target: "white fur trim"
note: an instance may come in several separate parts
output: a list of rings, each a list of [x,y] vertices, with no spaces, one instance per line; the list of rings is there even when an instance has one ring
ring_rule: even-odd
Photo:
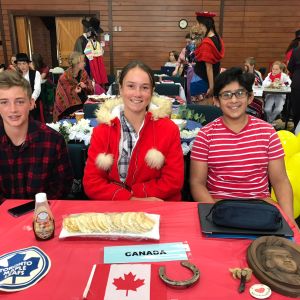
[[[97,119],[100,124],[102,123],[110,125],[112,120],[120,115],[120,110],[123,110],[122,105],[123,107],[123,98],[117,97],[119,98],[105,100],[105,103],[101,104],[96,112]],[[152,114],[154,120],[167,117],[171,115],[172,107],[172,102],[167,99],[155,96],[153,96],[151,100],[149,110]]]
[[[163,154],[161,152],[154,148],[151,148],[147,153],[145,157],[145,160],[147,164],[150,168],[154,168],[158,170],[161,169],[164,164],[165,160],[165,158]]]
[[[163,98],[161,97],[153,96],[150,104],[149,110],[152,114],[155,121],[156,120],[162,118],[168,117],[171,115],[172,109],[172,102],[168,99]]]
[[[100,153],[96,158],[95,162],[97,167],[105,171],[108,171],[111,167],[113,163],[113,155],[111,154]]]
[[[114,119],[117,116],[111,112],[119,105],[123,104],[123,100],[120,98],[116,98],[114,99],[110,99],[106,100],[103,104],[100,105],[98,110],[96,111],[96,115],[97,119],[100,124],[102,123],[110,125],[110,121]]]

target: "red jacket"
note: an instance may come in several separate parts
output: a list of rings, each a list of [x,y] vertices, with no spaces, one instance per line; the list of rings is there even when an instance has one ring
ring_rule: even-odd
[[[137,197],[156,197],[168,201],[177,201],[181,200],[181,190],[183,183],[184,174],[183,167],[183,158],[178,127],[168,117],[154,119],[152,112],[147,112],[143,127],[140,131],[138,140],[132,153],[128,169],[128,173],[125,183],[120,181],[118,169],[118,160],[120,153],[121,125],[118,117],[114,117],[108,123],[99,125],[94,129],[88,153],[88,158],[83,178],[84,189],[89,198],[100,200],[129,200],[132,196]],[[149,167],[145,160],[148,151],[153,148],[159,151],[164,157],[164,164],[158,169]],[[99,154],[108,154],[114,158],[108,172],[99,167]]]

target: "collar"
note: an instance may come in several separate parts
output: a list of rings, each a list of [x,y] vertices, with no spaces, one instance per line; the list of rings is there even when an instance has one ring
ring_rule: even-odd
[[[36,141],[38,141],[39,138],[40,122],[36,121],[31,118],[29,118],[29,123],[28,130],[24,144],[23,149],[27,147],[30,144]],[[4,126],[3,121],[1,118],[0,125],[0,138],[1,144],[3,147],[10,146],[14,146],[7,135],[4,129]]]

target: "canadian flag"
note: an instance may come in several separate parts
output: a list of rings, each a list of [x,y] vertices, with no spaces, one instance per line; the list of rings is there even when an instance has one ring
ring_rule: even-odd
[[[96,299],[113,300],[145,300],[158,299],[162,300],[166,299],[166,285],[159,279],[158,272],[158,266],[149,264],[116,264],[108,265],[100,264],[96,266],[95,272],[88,292],[83,298],[90,300]]]

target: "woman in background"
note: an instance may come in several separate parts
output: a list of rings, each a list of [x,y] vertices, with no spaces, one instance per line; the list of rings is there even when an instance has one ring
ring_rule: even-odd
[[[192,101],[196,102],[203,101],[204,97],[208,98],[212,97],[213,93],[214,83],[215,78],[220,72],[220,62],[224,55],[224,44],[222,40],[215,29],[215,25],[213,17],[216,15],[210,12],[196,12],[196,17],[199,28],[199,32],[205,36],[195,51],[195,57],[194,76],[191,83],[191,91]]]
[[[7,69],[10,70],[17,71],[16,55],[17,54],[13,54],[11,57],[11,63],[8,67]]]
[[[44,63],[42,55],[38,53],[33,53],[32,56],[32,68],[35,70],[39,71],[41,75],[42,83],[44,83],[47,79],[49,74],[49,70],[50,70],[48,66]]]
[[[169,54],[169,59],[165,64],[164,66],[171,67],[175,67],[176,69],[177,63],[177,59],[178,61],[179,54],[178,52],[173,50],[174,51],[170,51]]]
[[[185,37],[186,45],[181,51],[178,57],[177,64],[175,69],[172,74],[174,76],[184,76],[184,70],[188,62],[186,59],[186,53],[188,45],[191,43],[191,37],[189,32]]]
[[[300,40],[300,30],[297,30],[295,33],[295,39],[292,40],[289,45],[285,53],[285,57],[283,61],[287,66],[289,62],[289,61],[294,50],[295,49],[299,46]]]
[[[293,115],[294,127],[296,128],[299,123],[300,119],[300,47],[297,47],[293,52],[290,59],[288,66],[288,70],[291,74],[292,83],[291,84],[291,99]]]
[[[65,117],[67,117],[72,113],[79,109],[83,108],[83,104],[87,99],[89,94],[93,94],[94,91],[92,83],[88,76],[88,75],[84,68],[85,64],[85,55],[78,52],[73,52],[69,58],[69,62],[70,66],[60,77],[58,81],[54,106],[53,113],[53,120],[56,121]]]

